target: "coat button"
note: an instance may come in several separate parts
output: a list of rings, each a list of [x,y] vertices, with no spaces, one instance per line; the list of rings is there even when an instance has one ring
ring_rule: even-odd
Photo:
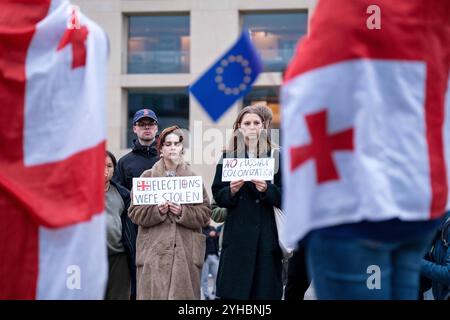
[[[260,201],[258,198],[256,201],[255,199],[255,203],[258,203],[256,204],[260,203]]]
[[[239,196],[239,199],[242,200],[243,198],[243,196]]]

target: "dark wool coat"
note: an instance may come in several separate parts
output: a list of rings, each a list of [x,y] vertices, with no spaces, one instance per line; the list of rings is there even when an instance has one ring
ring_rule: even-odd
[[[215,200],[219,206],[227,209],[221,254],[217,279],[217,296],[223,299],[282,299],[282,253],[278,243],[278,236],[274,214],[273,206],[281,207],[281,168],[274,177],[274,184],[267,180],[267,191],[262,193],[257,190],[253,183],[247,181],[233,198],[230,194],[230,182],[221,182],[222,172],[222,160],[217,166],[212,189]],[[279,151],[275,152],[276,167],[279,167]]]
[[[182,205],[182,214],[178,217],[171,213],[160,215],[157,205],[131,206],[128,212],[130,219],[139,226],[136,249],[137,285],[137,299],[183,300],[188,299],[200,299],[200,278],[205,254],[206,238],[202,233],[202,227],[209,225],[211,209],[207,192],[203,186],[203,203],[191,205]],[[151,169],[144,172],[140,177],[166,177],[162,158]],[[177,167],[176,176],[191,176],[195,175],[187,164],[182,164]]]

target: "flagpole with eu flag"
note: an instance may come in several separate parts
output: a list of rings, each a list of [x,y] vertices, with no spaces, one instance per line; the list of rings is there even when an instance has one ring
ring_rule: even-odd
[[[215,122],[240,98],[246,95],[251,89],[252,85],[261,71],[263,67],[262,61],[256,49],[253,45],[250,39],[248,29],[243,31],[237,42],[221,57],[190,87],[190,91],[197,100],[212,119]]]

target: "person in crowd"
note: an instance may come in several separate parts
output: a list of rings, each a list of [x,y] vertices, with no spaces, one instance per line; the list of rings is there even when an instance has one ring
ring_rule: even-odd
[[[200,299],[201,292],[200,288],[201,272],[204,260],[206,242],[205,237],[202,233],[202,228],[209,224],[211,209],[207,192],[203,185],[203,202],[196,204],[182,204],[166,201],[153,205],[132,205],[128,212],[130,219],[139,226],[136,257],[137,277],[137,299],[177,300],[192,299]],[[184,137],[182,131],[176,126],[165,128],[160,136],[158,147],[161,158],[150,170],[145,170],[141,177],[182,177],[195,175],[190,166],[183,158],[184,149],[183,144]]]
[[[285,284],[284,295],[284,300],[303,300],[304,295],[310,284],[308,277],[304,243],[303,242],[298,244],[298,248],[294,251],[292,256],[288,259],[283,259],[283,284]],[[264,120],[264,129],[268,131],[268,135],[273,118],[273,112],[266,104],[257,104],[255,107],[259,110]],[[273,138],[272,134],[270,138]]]
[[[429,280],[429,286],[423,290],[425,291],[432,288],[433,297],[437,300],[450,300],[450,211],[448,211],[444,217],[435,237],[432,242],[432,245],[428,253],[421,263],[421,276]]]
[[[212,212],[211,216],[212,220],[218,223],[222,223],[221,227],[222,231],[219,238],[219,248],[221,249],[222,245],[223,231],[225,219],[227,211],[227,208],[222,208],[218,206],[213,198],[211,204],[212,208]],[[258,110],[258,111],[263,118],[264,128],[265,130],[269,130],[273,117],[273,113],[271,109],[264,104],[257,104],[253,106]]]
[[[127,154],[119,159],[116,172],[113,178],[115,182],[120,184],[131,191],[132,187],[132,179],[138,177],[146,170],[151,169],[154,164],[158,161],[158,153],[156,148],[157,142],[158,120],[154,111],[150,109],[141,109],[134,114],[133,121],[133,131],[138,138],[133,140],[133,149]]]
[[[157,116],[153,110],[145,108],[137,111],[133,117],[133,131],[138,138],[133,140],[133,149],[127,154],[119,159],[113,178],[113,181],[131,191],[132,187],[132,179],[141,175],[146,170],[152,168],[158,159],[158,153],[156,149],[157,140],[158,122]],[[136,296],[135,280],[132,284],[132,291],[131,300],[135,300]],[[135,232],[137,235],[138,230],[137,226],[134,225]]]
[[[219,235],[215,227],[210,224],[207,226],[202,228],[202,232],[206,237],[206,245],[205,260],[203,266],[201,278],[201,282],[203,295],[205,300],[213,300],[215,297],[217,272],[218,268],[219,260]],[[209,274],[211,274],[213,279],[213,285],[212,292],[210,293],[208,284],[209,280]]]
[[[130,195],[128,190],[111,180],[117,164],[115,156],[110,152],[106,150],[105,163],[105,205],[107,228],[107,235],[108,255],[109,269],[108,280],[105,299],[110,300],[128,300],[135,295],[136,267],[135,269],[136,237],[136,233],[134,225],[128,217],[128,208],[130,204]]]
[[[425,0],[403,2],[405,10],[398,10],[398,5],[384,1],[382,8],[384,24],[390,26],[389,30],[384,29],[382,37],[375,36],[369,28],[362,28],[359,19],[347,21],[345,28],[333,28],[342,21],[333,12],[338,6],[353,14],[366,8],[365,1],[320,1],[316,8],[311,29],[316,31],[301,43],[285,74],[282,92],[283,102],[283,143],[288,156],[285,163],[283,204],[287,214],[287,227],[286,238],[289,242],[305,241],[308,272],[313,281],[315,294],[319,300],[417,300],[422,258],[439,224],[439,220],[448,204],[448,160],[446,154],[448,147],[445,96],[449,73],[448,44],[449,28],[443,34],[441,24],[449,25],[450,1],[440,1],[430,8]],[[399,55],[406,59],[405,49],[410,42],[421,42],[424,48],[433,48],[432,57],[425,53],[417,58],[425,67],[431,60],[436,67],[423,72],[420,83],[426,87],[421,98],[417,99],[414,84],[420,81],[409,70],[379,67],[377,59],[382,56],[393,65]],[[331,60],[328,50],[330,42],[341,45],[340,59]],[[396,31],[414,29],[407,42]],[[379,48],[390,48],[389,57],[380,52]],[[423,38],[424,29],[431,36]],[[351,45],[346,43],[348,39],[354,40]],[[408,120],[408,126],[399,124]],[[351,73],[351,82],[346,80]]]
[[[212,199],[211,204],[212,210],[211,214],[211,218],[214,222],[218,223],[222,223],[220,225],[219,246],[219,251],[220,253],[222,247],[223,233],[225,225],[224,223],[227,212],[227,208],[222,208],[218,206],[214,199]]]
[[[293,253],[292,257],[290,257],[288,261],[287,274],[287,280],[286,285],[284,291],[284,300],[303,300],[305,294],[308,289],[310,282],[308,277],[306,260],[305,249],[304,244],[300,243]]]
[[[276,148],[271,142],[264,130],[264,120],[260,111],[252,105],[242,109],[233,126],[234,134],[220,161],[217,166],[212,191],[217,205],[227,210],[223,232],[223,240],[217,282],[217,296],[223,299],[282,299],[282,252],[278,243],[278,235],[274,215],[274,206],[281,207],[281,173],[278,169],[274,178],[274,183],[262,180],[222,182],[222,158],[255,158],[270,157],[272,148]],[[274,155],[279,165],[279,154],[278,149]]]

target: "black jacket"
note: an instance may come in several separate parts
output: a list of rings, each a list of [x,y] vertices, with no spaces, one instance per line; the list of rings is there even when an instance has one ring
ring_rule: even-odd
[[[212,226],[206,226],[208,227],[203,227],[202,230],[203,233],[206,237],[206,242],[205,259],[206,261],[207,256],[210,255],[214,255],[219,256],[219,242],[218,244],[219,235],[216,229]],[[212,231],[216,231],[216,236],[212,237],[208,234]]]
[[[130,192],[126,189],[113,181],[111,181],[111,185],[115,187],[124,201],[124,209],[121,214],[122,230],[122,238],[121,240],[124,246],[127,257],[129,267],[130,271],[131,283],[131,296],[132,300],[135,300],[136,294],[136,266],[135,262],[136,258],[136,243],[137,233],[138,227],[132,222],[128,216],[128,209],[130,205]]]
[[[121,158],[118,162],[113,178],[114,181],[119,184],[130,190],[132,189],[132,179],[135,178],[140,177],[142,173],[146,170],[151,169],[153,166],[159,159],[156,147],[157,139],[149,146],[143,146],[136,140],[133,141],[134,145],[133,150]]]
[[[273,206],[281,207],[281,169],[276,173],[273,184],[267,180],[267,191],[262,193],[257,190],[253,183],[247,181],[233,198],[230,194],[230,182],[222,182],[222,160],[217,166],[212,191],[215,200],[220,207],[227,208],[227,212],[223,234],[222,248],[217,279],[217,296],[226,299],[267,299],[280,300],[282,296],[282,252],[279,245]],[[279,164],[279,153],[276,151],[275,158]]]
[[[425,259],[422,260],[421,265],[422,285],[424,285],[424,280],[428,278],[429,287],[423,288],[423,292],[432,287],[433,296],[435,300],[450,300],[450,222],[450,211],[448,211],[442,219],[441,225],[438,229],[430,250]]]

